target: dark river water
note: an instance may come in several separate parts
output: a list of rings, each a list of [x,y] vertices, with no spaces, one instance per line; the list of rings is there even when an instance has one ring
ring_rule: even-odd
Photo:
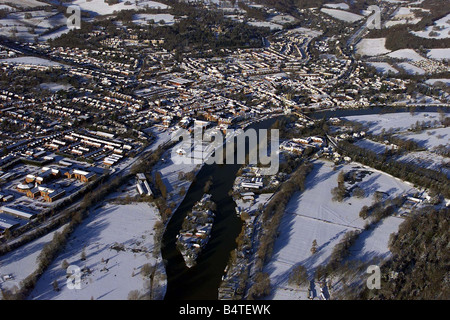
[[[197,176],[196,182],[192,184],[183,201],[171,219],[163,237],[162,257],[166,260],[167,284],[166,300],[216,300],[218,296],[218,289],[226,266],[230,256],[230,252],[236,248],[235,240],[241,231],[242,222],[235,212],[235,203],[228,193],[232,188],[237,172],[242,165],[213,165],[204,165]],[[197,259],[197,265],[191,268],[186,267],[182,256],[176,248],[176,239],[186,214],[203,195],[204,184],[213,177],[213,184],[209,192],[212,196],[212,200],[217,204],[216,216],[210,240]],[[339,110],[318,112],[308,115],[316,119],[354,115],[377,114],[388,111],[384,108],[377,107],[361,110]],[[277,120],[273,118],[254,124],[249,128],[260,129],[269,128]],[[421,108],[417,106],[416,112],[435,112],[439,109],[435,107]],[[388,108],[400,112],[409,112],[409,108]]]
[[[162,256],[166,261],[167,285],[166,300],[218,300],[218,291],[224,271],[230,257],[230,252],[236,248],[235,240],[241,231],[242,227],[241,219],[236,215],[234,200],[228,194],[232,188],[237,172],[241,168],[240,164],[221,165],[214,164],[210,165],[204,165],[198,174],[196,180],[187,192],[186,197],[170,220],[163,238]],[[204,193],[202,189],[211,176],[214,182],[208,193],[212,194],[212,199],[217,205],[216,215],[213,226],[210,240],[198,257],[196,266],[187,269],[183,258],[176,248],[176,238],[181,228],[185,216],[195,203],[200,200]],[[248,128],[261,129],[269,128],[277,120],[273,118],[254,124]]]

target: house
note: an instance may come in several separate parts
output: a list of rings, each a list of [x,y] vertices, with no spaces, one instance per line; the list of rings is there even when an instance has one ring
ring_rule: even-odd
[[[12,201],[14,198],[14,196],[12,195],[5,195],[7,196],[3,196],[3,199],[2,197],[1,201],[6,202]]]
[[[60,199],[65,195],[65,190],[61,189],[60,190],[56,190],[52,192],[47,193],[44,197],[44,200],[50,203]]]
[[[144,173],[139,173],[136,175],[137,181],[136,186],[139,194],[141,195],[146,194],[150,196],[154,194],[153,193]]]
[[[84,183],[90,182],[94,180],[95,180],[96,176],[97,176],[95,172],[90,172],[82,170],[76,169],[72,169],[74,170],[67,171],[64,175],[69,179],[75,178],[76,179]]]
[[[144,173],[137,173],[136,176],[137,180],[141,181],[145,181],[146,179],[146,177]]]
[[[23,219],[30,220],[36,217],[36,214],[27,212],[20,209],[18,209],[6,206],[4,206],[0,208],[0,211],[4,213],[18,217]]]
[[[31,174],[28,174],[26,177],[25,181],[27,182],[25,183],[34,183],[36,178],[36,176]]]
[[[37,187],[34,188],[27,191],[27,197],[32,198],[30,199],[35,199],[39,197],[40,195],[41,197],[41,190]]]
[[[30,184],[21,183],[16,186],[16,190],[21,193],[25,193],[25,194],[32,188],[33,188],[34,185],[30,183]]]
[[[241,185],[241,187],[251,189],[259,189],[263,187],[260,184],[254,183],[243,182]]]
[[[300,138],[294,138],[293,141],[297,143],[304,144],[310,144],[312,140],[311,139],[311,138],[304,139]]]
[[[5,230],[10,230],[14,228],[15,227],[19,226],[19,223],[18,223],[14,221],[5,219],[0,217],[0,229]]]

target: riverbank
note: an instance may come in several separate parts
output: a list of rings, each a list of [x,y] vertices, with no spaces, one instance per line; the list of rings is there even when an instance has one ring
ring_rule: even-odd
[[[138,292],[140,296],[148,294],[158,296],[165,284],[159,285],[162,276],[156,267],[152,272],[152,278],[154,290],[150,293],[150,277],[143,272],[145,265],[156,266],[158,262],[152,255],[153,241],[153,228],[158,219],[159,213],[153,205],[146,203],[134,203],[126,205],[119,205],[107,204],[92,211],[89,215],[73,233],[68,240],[66,246],[40,278],[27,299],[46,300],[87,300],[91,299],[122,300],[128,299],[131,292]],[[72,289],[67,285],[66,270],[68,265],[79,268],[80,272],[81,285],[79,289]]]
[[[211,194],[205,194],[200,201],[195,204],[190,212],[185,217],[179,236],[177,236],[177,247],[183,257],[188,268],[195,266],[198,257],[210,239],[211,232],[214,221],[216,207],[215,203],[211,200]]]
[[[236,240],[242,228],[242,221],[236,214],[236,206],[229,192],[232,188],[236,174],[242,165],[237,164],[221,165],[213,164],[203,166],[197,175],[196,182],[192,184],[186,196],[176,212],[172,216],[163,237],[162,256],[166,262],[166,269],[168,281],[168,286],[165,300],[185,300],[189,299],[206,300],[216,300],[218,296],[218,291],[225,268],[229,260],[230,254],[236,247]],[[218,205],[214,225],[211,231],[211,239],[208,243],[199,257],[196,266],[191,268],[186,267],[182,256],[176,248],[176,238],[182,225],[184,218],[195,202],[199,201],[203,194],[203,187],[211,178],[213,183],[209,192],[212,196],[212,200]],[[269,128],[275,121],[273,117],[249,126],[257,130]]]
[[[309,278],[312,282],[313,292],[319,293],[322,286],[315,282],[317,270],[326,265],[329,261],[335,247],[349,231],[356,231],[361,232],[359,239],[351,251],[353,260],[360,260],[366,262],[378,258],[385,258],[389,256],[388,240],[391,233],[396,231],[404,218],[393,216],[385,218],[381,224],[373,229],[365,230],[366,221],[358,215],[362,207],[371,205],[375,194],[382,191],[388,194],[390,199],[413,191],[411,186],[388,175],[357,163],[351,163],[339,166],[336,171],[332,162],[317,159],[314,163],[314,168],[307,179],[305,191],[301,193],[295,193],[289,201],[282,219],[279,231],[280,235],[275,242],[273,256],[263,270],[269,274],[272,291],[266,299],[303,299],[310,299],[310,281],[300,286],[293,285],[288,281],[295,267],[300,265],[306,268]],[[340,171],[351,172],[364,172],[368,173],[356,184],[366,192],[363,198],[352,196],[341,202],[333,200],[332,189],[338,185],[337,178]],[[313,299],[322,299],[319,294],[313,294]]]

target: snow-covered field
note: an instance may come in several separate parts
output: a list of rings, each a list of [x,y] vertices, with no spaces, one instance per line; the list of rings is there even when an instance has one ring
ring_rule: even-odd
[[[388,63],[384,62],[368,62],[368,64],[376,68],[378,72],[384,73],[388,74],[387,73],[391,72],[395,74],[397,74],[399,71],[393,67],[393,66]]]
[[[154,23],[159,23],[164,20],[165,24],[173,24],[174,22],[174,16],[170,14],[135,14],[133,17],[133,23],[141,25],[148,25],[152,19]]]
[[[403,59],[412,61],[416,62],[418,61],[425,60],[426,59],[412,49],[400,49],[387,54],[388,57],[399,59]]]
[[[281,14],[279,14],[275,16],[269,18],[268,21],[271,22],[278,24],[284,24],[291,23],[295,22],[296,19],[293,16],[289,15]]]
[[[421,123],[423,121],[426,123],[434,123],[435,120],[439,121],[439,114],[436,112],[416,112],[412,115],[406,112],[399,113],[393,113],[379,114],[367,115],[349,116],[344,118],[350,121],[355,121],[363,124],[368,126],[371,133],[378,134],[384,129],[387,131],[391,129],[396,132],[406,131],[414,124],[418,121]]]
[[[267,27],[271,29],[272,30],[281,30],[282,28],[283,27],[279,24],[267,21],[251,21],[247,23],[249,24],[256,27]]]
[[[424,81],[428,84],[434,85],[435,84],[439,82],[441,82],[447,85],[450,85],[450,79],[440,78],[438,79],[429,79],[426,81]]]
[[[54,83],[43,83],[39,86],[43,89],[44,89],[56,92],[56,91],[63,90],[67,90],[73,87],[71,85]]]
[[[28,299],[86,300],[91,299],[126,300],[130,291],[135,290],[146,291],[144,278],[140,273],[142,266],[148,263],[154,266],[156,262],[152,255],[153,241],[153,227],[158,218],[157,209],[148,203],[137,203],[128,205],[107,205],[92,212],[73,233],[64,249],[44,273],[37,283]],[[82,269],[89,268],[83,272],[81,289],[70,289],[66,284],[66,271],[61,266],[64,260]],[[125,250],[117,250],[112,248],[116,243],[123,244]],[[58,283],[60,291],[55,291],[52,285],[55,279]],[[84,250],[87,260],[81,260],[81,255]]]
[[[366,222],[358,216],[362,206],[372,204],[374,191],[385,191],[391,196],[399,195],[412,189],[410,185],[381,172],[353,163],[342,166],[337,170],[333,172],[333,164],[327,161],[317,160],[313,170],[308,177],[306,184],[306,191],[294,194],[287,206],[286,212],[281,221],[280,234],[275,243],[273,257],[263,270],[269,273],[271,282],[274,289],[269,299],[307,299],[307,287],[298,290],[288,284],[289,275],[293,267],[300,264],[307,268],[309,277],[312,278],[315,268],[327,262],[334,247],[348,231],[361,230]],[[363,231],[358,242],[352,249],[354,256],[359,259],[366,261],[377,256],[386,256],[388,252],[388,242],[390,234],[396,231],[402,220],[394,217],[387,219],[373,230]],[[331,189],[337,186],[337,178],[340,170],[349,171],[355,168],[359,168],[373,173],[365,176],[358,185],[366,191],[366,197],[361,199],[354,197],[346,199],[342,202],[336,202],[332,200]],[[313,240],[317,240],[318,250],[314,255],[310,251]]]
[[[4,5],[0,4],[0,10],[2,10],[13,11],[11,12],[15,11],[15,8],[12,7],[8,5]],[[0,2],[1,4],[1,0]]]
[[[361,139],[354,143],[356,146],[370,150],[378,154],[383,154],[387,147],[389,150],[389,146],[386,145],[378,142],[366,139]]]
[[[288,31],[289,35],[291,33],[297,33],[306,35],[310,37],[315,38],[323,34],[321,31],[316,30],[302,27],[297,27],[299,28],[292,29]]]
[[[407,162],[426,168],[440,172],[442,172],[450,178],[450,169],[448,169],[450,163],[450,159],[428,151],[422,151],[418,152],[411,152],[398,158],[399,161]]]
[[[450,48],[441,48],[437,49],[430,49],[428,53],[427,52],[427,57],[437,60],[450,60]]]
[[[364,17],[362,16],[354,13],[341,10],[337,9],[323,8],[320,11],[331,16],[336,19],[347,22],[352,23],[360,20]]]
[[[201,168],[201,165],[184,163],[179,165],[171,156],[171,151],[168,151],[163,157],[164,160],[159,162],[153,169],[153,174],[160,173],[163,181],[166,187],[168,195],[168,202],[176,203],[175,204],[177,208],[184,198],[185,194],[180,195],[180,190],[184,189],[187,192],[192,182],[187,180],[179,180],[179,173],[185,174],[194,171],[197,173]],[[182,141],[180,144],[174,147],[176,149],[180,148]]]
[[[401,134],[402,137],[416,141],[419,145],[430,150],[435,147],[440,145],[444,145],[450,147],[450,128],[438,128],[434,129],[426,130],[419,133],[409,133]]]
[[[60,26],[66,25],[67,20],[63,14],[59,14],[56,10],[50,11],[36,10],[38,11],[20,12],[11,13],[5,18],[0,20],[0,35],[8,37],[14,37],[31,42],[37,37],[51,29]],[[30,18],[26,19],[24,14],[31,14]]]
[[[39,39],[39,41],[45,41],[58,38],[64,34],[68,33],[71,30],[65,25],[63,25],[57,30],[48,34],[40,36]]]
[[[390,52],[391,51],[385,48],[386,38],[367,38],[363,39],[356,45],[356,49],[357,53],[363,56],[376,56],[385,54]]]
[[[412,74],[423,75],[426,73],[423,69],[416,66],[410,63],[406,62],[401,62],[403,63],[399,63],[398,66],[405,70],[408,74]]]
[[[384,219],[371,230],[363,232],[358,238],[352,248],[352,252],[349,259],[364,261],[368,261],[374,258],[387,258],[390,254],[388,246],[389,237],[392,233],[396,233],[400,225],[405,219],[395,216],[391,216]]]
[[[440,39],[450,38],[450,14],[449,14],[444,17],[435,21],[434,25],[428,27],[424,30],[420,31],[413,31],[412,33],[417,36],[425,38]]]
[[[0,0],[0,4],[7,4],[9,3],[14,5],[17,6],[25,8],[31,8],[43,6],[48,6],[48,4],[47,3],[34,0]]]
[[[22,57],[10,58],[4,59],[0,59],[0,63],[5,62],[13,64],[22,65],[27,65],[46,66],[50,67],[53,66],[62,66],[62,64],[48,60],[36,57],[26,56]]]
[[[393,16],[391,20],[387,21],[385,24],[386,27],[389,27],[400,24],[415,24],[421,21],[421,18],[416,16],[414,13],[414,10],[419,10],[423,11],[423,9],[419,8],[399,7],[396,11]]]
[[[150,1],[146,0],[137,2],[135,1],[120,0],[120,3],[112,5],[111,6],[104,2],[104,0],[94,0],[90,1],[82,0],[76,0],[70,3],[66,3],[63,5],[76,5],[80,7],[82,11],[87,11],[95,15],[107,15],[112,14],[116,11],[117,12],[124,10],[142,9],[148,6],[148,8],[161,9],[166,9],[169,7],[167,5],[154,1]]]
[[[0,262],[0,278],[6,275],[11,275],[14,279],[3,282],[0,279],[0,289],[11,289],[15,286],[19,289],[20,282],[35,271],[36,267],[36,259],[45,245],[51,241],[55,232],[57,231],[61,232],[64,227],[61,228],[22,246],[1,257]]]
[[[329,8],[336,9],[348,10],[350,8],[348,4],[344,2],[340,2],[342,3],[334,3],[324,4],[324,6]]]
[[[447,169],[450,163],[450,159],[432,152],[433,148],[441,144],[445,145],[450,149],[450,145],[446,139],[448,134],[442,135],[441,139],[435,139],[430,141],[429,137],[426,133],[426,136],[422,134],[410,135],[405,134],[401,136],[406,139],[413,139],[429,150],[425,151],[409,152],[398,157],[395,159],[398,161],[410,163],[421,167],[445,173],[450,177],[450,169]],[[378,154],[382,154],[386,149],[390,149],[391,146],[370,140],[366,139],[362,139],[354,143],[356,146],[370,150]],[[433,133],[434,136],[437,133]],[[434,130],[429,131],[433,132]],[[425,139],[427,140],[420,140]]]

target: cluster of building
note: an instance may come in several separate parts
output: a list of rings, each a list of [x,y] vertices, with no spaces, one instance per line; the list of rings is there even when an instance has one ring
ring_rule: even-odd
[[[183,256],[187,267],[191,267],[196,264],[196,260],[201,251],[208,242],[209,241],[215,215],[212,210],[215,202],[212,202],[210,194],[205,194],[200,201],[193,206],[192,211],[187,214],[184,221],[182,229],[177,237],[177,246]]]
[[[327,146],[326,140],[324,138],[320,137],[313,136],[313,137],[298,138],[294,138],[290,140],[285,141],[280,144],[280,150],[282,150],[301,155],[306,148],[310,147],[319,150]]]
[[[152,190],[144,173],[138,173],[136,176],[136,187],[139,194],[140,195],[145,195],[152,196],[153,194]]]
[[[82,65],[88,65],[108,70],[111,72],[128,76],[134,74],[139,60],[121,50],[88,50],[64,48],[59,47],[54,49],[49,56],[54,56],[62,59],[65,61]]]
[[[0,202],[5,204],[0,210],[0,221],[4,225],[0,225],[1,231],[10,230],[20,225],[23,225],[40,214],[45,214],[67,199],[71,199],[84,190],[84,186],[96,181],[100,177],[104,174],[104,170],[98,167],[86,166],[81,163],[70,161],[63,159],[56,163],[53,157],[49,164],[42,167],[37,167],[33,164],[26,164],[26,160],[12,157],[6,161],[1,163],[0,178]]]

